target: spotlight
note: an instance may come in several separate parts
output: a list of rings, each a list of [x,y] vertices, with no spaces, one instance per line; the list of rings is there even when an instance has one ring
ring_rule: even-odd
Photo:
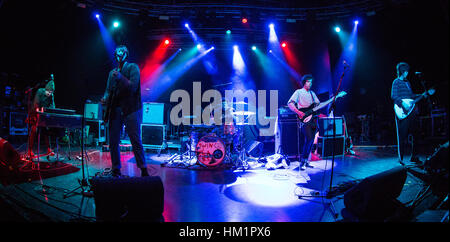
[[[226,34],[230,35],[228,34],[231,34],[231,30],[227,30],[226,33]]]
[[[359,23],[358,19],[357,21],[356,19],[354,22],[355,25],[358,25]]]
[[[189,28],[189,24],[187,23],[186,23],[183,25],[187,28]]]
[[[180,48],[177,50],[181,51],[183,49]]]
[[[201,49],[202,45],[201,44],[197,44],[197,49]]]
[[[274,24],[272,22],[270,25],[269,23],[269,28],[274,28]]]
[[[242,20],[242,24],[243,22],[244,24],[248,22],[248,19],[247,18],[243,18]]]
[[[269,50],[269,53],[272,53],[272,50]]]
[[[256,46],[252,46],[252,50],[255,51],[257,49]]]
[[[340,31],[341,33],[341,28],[339,27],[335,27],[335,32],[339,33]]]
[[[98,20],[100,16],[99,14],[95,14],[95,16]]]
[[[238,45],[233,45],[233,47],[236,51],[238,49]]]
[[[120,23],[117,21],[116,20],[113,24],[113,25],[115,28],[119,27]]]
[[[213,47],[212,45],[211,49],[215,49],[214,45]]]
[[[171,40],[167,39],[164,41],[165,45],[169,45],[170,41]]]
[[[286,42],[284,42],[280,45],[284,48],[287,46]]]

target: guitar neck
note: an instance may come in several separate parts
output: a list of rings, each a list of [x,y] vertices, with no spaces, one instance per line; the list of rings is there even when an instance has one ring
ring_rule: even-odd
[[[325,102],[320,103],[317,107],[313,108],[313,111],[316,111],[321,109],[329,104],[333,101],[334,97],[332,97],[332,98],[328,100]]]

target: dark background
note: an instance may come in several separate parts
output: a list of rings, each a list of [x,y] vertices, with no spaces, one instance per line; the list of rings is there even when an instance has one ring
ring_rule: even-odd
[[[73,1],[5,1],[0,5],[0,43],[2,47],[0,61],[0,77],[2,88],[8,83],[16,88],[17,95],[22,97],[25,90],[54,73],[56,86],[55,99],[56,107],[74,109],[81,113],[83,101],[87,99],[96,100],[104,91],[108,71],[114,67],[105,48],[95,19],[92,14],[93,9],[76,7]],[[419,71],[424,73],[424,79],[428,87],[436,86],[438,92],[431,99],[433,108],[440,107],[448,111],[448,67],[449,63],[448,34],[448,1],[404,1],[404,4],[393,4],[372,16],[362,16],[358,34],[358,53],[355,61],[351,67],[353,72],[349,82],[342,85],[349,94],[339,105],[337,111],[338,115],[345,114],[348,122],[353,123],[350,131],[356,133],[360,131],[360,124],[355,117],[364,114],[369,114],[371,118],[371,135],[376,140],[391,144],[395,143],[395,130],[390,93],[391,85],[396,76],[396,64],[401,61],[409,62],[411,69],[410,74]],[[322,77],[324,73],[333,72],[342,51],[337,35],[332,30],[332,26],[338,23],[347,31],[351,30],[353,16],[336,20],[328,20],[297,24],[277,23],[277,31],[279,39],[289,39],[288,33],[296,32],[302,39],[289,41],[289,46],[301,64],[301,70],[296,70],[302,75],[310,73],[317,77]],[[106,13],[101,16],[107,25],[115,18],[120,18],[121,28],[114,36],[116,41],[127,45],[130,50],[130,59],[142,66],[146,56],[158,46],[161,40],[154,40],[147,37],[147,29],[162,28],[164,24],[154,21],[141,25],[138,17],[119,13]],[[154,101],[167,103],[171,91],[177,89],[192,89],[192,81],[202,81],[202,89],[206,90],[218,81],[224,83],[228,82],[231,66],[229,59],[230,51],[218,48],[214,53],[219,67],[220,76],[209,76],[201,61],[187,72],[168,90]],[[280,89],[279,106],[284,105],[294,91],[299,85],[287,79],[283,85],[267,85],[261,69],[251,55],[251,50],[242,52],[256,89]],[[319,94],[325,85],[331,93],[338,82],[335,78],[331,80],[317,78],[314,88]],[[331,70],[319,65],[317,54],[324,51],[328,52]],[[411,83],[416,93],[423,92],[423,88],[416,76],[410,75]],[[427,102],[422,102],[420,106],[423,116],[430,112]],[[217,21],[209,24],[225,28],[223,23]],[[181,32],[183,23],[173,23]],[[286,73],[281,73],[282,78],[290,79]],[[2,100],[4,106],[11,103],[7,100]],[[186,39],[185,44],[192,44],[192,40]],[[200,30],[197,34],[201,37],[205,33]],[[168,55],[175,52],[175,48],[168,51]],[[239,25],[241,19],[237,19],[234,25]],[[242,42],[243,47],[253,44]]]

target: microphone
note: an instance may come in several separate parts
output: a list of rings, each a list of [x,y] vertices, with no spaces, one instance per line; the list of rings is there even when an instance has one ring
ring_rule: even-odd
[[[344,59],[343,64],[345,67],[349,67],[348,63],[347,63]]]

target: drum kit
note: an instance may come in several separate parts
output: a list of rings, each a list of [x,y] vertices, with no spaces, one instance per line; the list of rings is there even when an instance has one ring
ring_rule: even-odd
[[[212,124],[208,125],[204,124],[198,125],[193,124],[185,126],[181,136],[181,152],[177,154],[172,155],[164,166],[169,167],[184,167],[188,168],[196,166],[207,168],[216,168],[249,169],[249,165],[247,161],[250,158],[246,151],[244,144],[244,134],[243,129],[246,122],[236,123],[236,117],[243,114],[247,118],[257,114],[256,113],[247,111],[234,112],[232,108],[225,108],[231,105],[224,105],[222,116],[222,120],[233,120],[233,122],[225,122],[219,125]],[[227,115],[231,115],[233,119],[227,119]],[[196,117],[189,116],[191,119]]]

